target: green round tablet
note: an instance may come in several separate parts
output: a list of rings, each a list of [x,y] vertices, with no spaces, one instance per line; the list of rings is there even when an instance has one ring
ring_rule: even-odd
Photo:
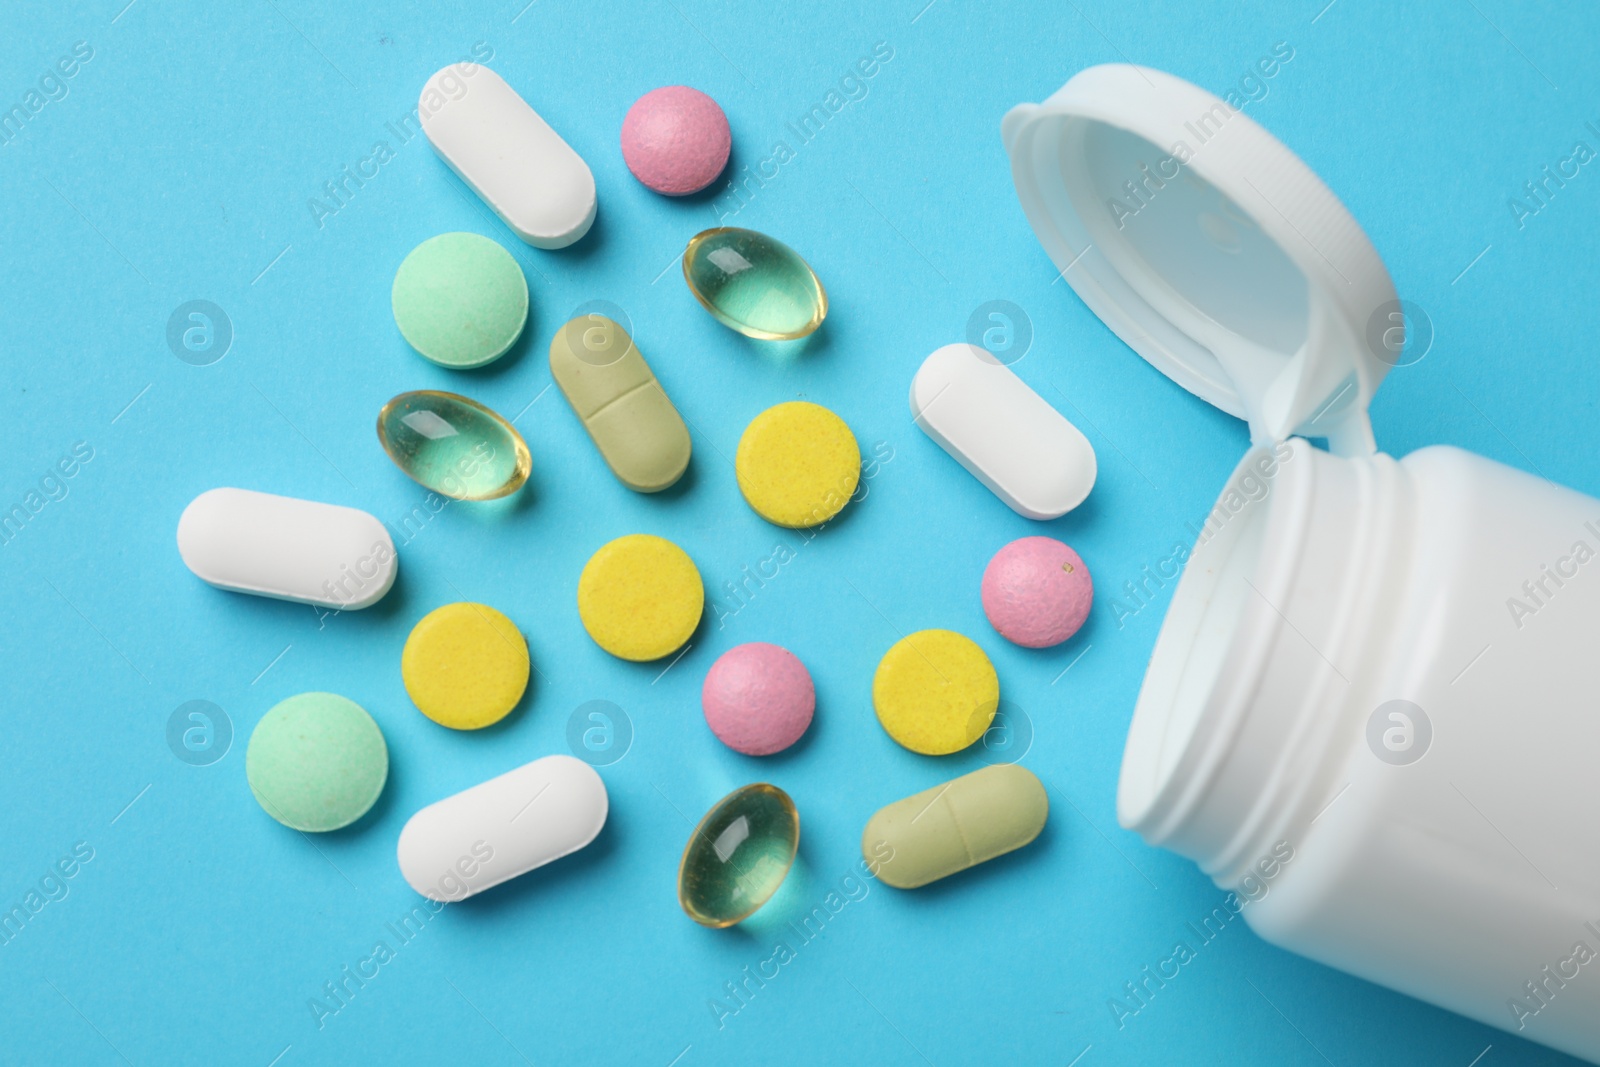
[[[331,693],[313,692],[290,697],[270,709],[253,730],[247,750],[246,769],[249,786],[260,806],[280,823],[300,831],[332,831],[352,824],[370,809],[384,788],[388,770],[387,747],[378,725],[364,709],[349,699]]]
[[[437,364],[454,369],[468,369],[486,365],[504,354],[518,338],[528,318],[529,296],[525,276],[510,252],[493,240],[474,233],[458,232],[438,235],[421,243],[407,255],[396,274],[391,295],[393,315],[405,340],[424,357]]]

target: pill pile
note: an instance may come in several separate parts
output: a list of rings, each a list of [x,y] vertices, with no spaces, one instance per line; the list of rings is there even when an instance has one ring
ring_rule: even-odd
[[[387,594],[397,577],[398,553],[381,521],[354,508],[234,488],[215,488],[192,500],[177,523],[179,554],[195,576],[220,589],[346,610],[370,608]],[[546,755],[420,809],[403,826],[396,850],[401,877],[429,900],[458,901],[587,846],[605,827],[610,798],[595,768],[567,755]],[[984,348],[956,343],[928,355],[910,384],[914,422],[1012,510],[1032,520],[1056,518],[1082,503],[1095,482],[1095,457],[1087,438]],[[596,215],[596,187],[590,167],[498,73],[464,62],[437,72],[422,89],[423,128],[440,157],[524,243],[556,250],[584,238]],[[343,696],[317,692],[288,697],[264,714],[251,735],[245,763],[249,790],[268,816],[300,832],[326,832],[354,825],[373,807],[388,780],[389,748],[373,715]],[[551,376],[613,476],[628,490],[652,495],[679,483],[693,458],[688,428],[625,326],[602,314],[582,314],[556,329],[548,350]],[[1029,844],[1045,826],[1049,802],[1036,776],[1015,763],[991,766],[886,805],[865,824],[862,855],[887,885],[910,890]],[[488,365],[513,348],[532,318],[527,282],[515,258],[499,242],[474,233],[444,233],[422,242],[397,266],[390,301],[398,333],[419,356],[457,373]],[[416,710],[442,728],[469,732],[494,726],[525,700],[533,659],[513,620],[490,604],[443,604],[417,620],[398,655],[401,681]],[[595,548],[577,579],[577,620],[596,645],[621,661],[649,662],[680,653],[702,620],[705,586],[693,558],[667,537],[632,532]],[[872,706],[885,733],[908,751],[935,758],[966,750],[992,729],[1000,702],[1000,677],[980,644],[954,630],[928,629],[904,637],[884,653],[871,684]],[[781,528],[813,528],[832,521],[857,493],[863,461],[854,434],[840,416],[818,403],[790,401],[765,409],[745,427],[734,462],[737,487],[755,515]],[[757,781],[718,800],[689,837],[678,872],[678,900],[689,918],[710,928],[734,925],[760,909],[784,881],[799,847],[799,814],[785,790]],[[420,390],[396,395],[377,416],[379,444],[404,475],[456,501],[488,501],[519,492],[534,460],[517,429],[489,407],[456,392]],[[799,252],[757,231],[721,227],[695,235],[681,257],[689,291],[718,322],[760,343],[793,340],[817,331],[828,313],[826,290]],[[768,758],[799,743],[813,723],[817,701],[812,676],[797,655],[773,642],[750,642],[728,650],[707,670],[700,695],[706,727],[726,747],[751,758]],[[1035,535],[1002,546],[983,572],[979,597],[998,635],[1026,648],[1048,648],[1070,639],[1086,621],[1094,589],[1085,562],[1065,543]],[[710,186],[726,166],[732,137],[723,109],[695,89],[671,85],[640,97],[621,124],[621,151],[629,171],[649,190],[684,197]],[[471,79],[471,92],[451,98],[452,78]]]

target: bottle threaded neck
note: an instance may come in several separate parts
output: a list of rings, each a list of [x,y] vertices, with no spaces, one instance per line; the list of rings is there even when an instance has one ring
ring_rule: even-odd
[[[1294,840],[1315,812],[1307,812],[1339,750],[1335,739],[1348,710],[1366,698],[1368,660],[1381,634],[1381,605],[1404,519],[1402,473],[1388,456],[1338,457],[1294,439],[1253,449],[1235,470],[1202,531],[1168,611],[1138,701],[1123,764],[1118,803],[1120,822],[1154,844],[1190,857],[1221,884],[1232,884],[1278,840]]]

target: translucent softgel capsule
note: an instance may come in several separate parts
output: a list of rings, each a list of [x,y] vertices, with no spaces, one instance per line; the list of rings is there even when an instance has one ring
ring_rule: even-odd
[[[515,429],[497,413],[470,398],[442,391],[417,391],[400,394],[387,403],[379,413],[377,433],[386,453],[404,473],[430,490],[455,499],[478,501],[503,497],[521,488],[531,471],[531,457],[526,445]]]
[[[738,332],[757,339],[784,340],[807,336],[819,327],[827,314],[827,297],[822,285],[807,263],[789,247],[759,232],[736,228],[715,228],[698,233],[689,243],[683,257],[684,274],[690,290],[715,318]]]
[[[769,900],[783,882],[796,854],[799,837],[798,813],[788,794],[771,784],[748,784],[723,798],[705,815],[689,841],[680,866],[678,889],[680,904],[691,918],[702,925],[719,928],[730,926],[750,916]]]

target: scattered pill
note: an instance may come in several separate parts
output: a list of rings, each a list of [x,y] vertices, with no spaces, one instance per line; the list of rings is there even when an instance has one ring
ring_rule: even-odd
[[[873,681],[873,700],[879,722],[892,738],[907,749],[926,755],[945,755],[966,748],[986,733],[999,705],[999,684],[996,672],[981,648],[965,636],[948,630],[933,629],[916,632],[895,643],[880,661]]]
[[[334,831],[354,823],[372,807],[386,785],[389,757],[383,735],[373,718],[359,705],[340,695],[313,691],[288,698],[271,708],[252,731],[245,760],[248,785],[262,809],[283,825],[304,832]]]
[[[789,795],[774,785],[760,783],[745,786],[727,795],[708,812],[692,834],[681,861],[678,882],[679,903],[695,922],[714,928],[728,927],[752,915],[773,896],[788,874],[799,845],[799,816]]]
[[[920,887],[1027,845],[1038,836],[1048,817],[1048,796],[1038,777],[1017,764],[999,764],[984,768],[886,806],[873,815],[862,834],[862,856],[877,867],[878,879],[901,890]]]
[[[430,900],[456,902],[584,848],[594,840],[606,823],[609,807],[608,795],[602,779],[590,765],[569,755],[545,756],[418,810],[404,826],[398,840],[397,857],[402,875],[411,887]]]
[[[815,691],[811,677],[802,662],[786,649],[773,644],[756,642],[739,645],[721,655],[709,670],[702,688],[702,706],[707,723],[719,740],[739,752],[756,756],[768,755],[784,750],[800,739],[812,721],[815,707]]]
[[[769,522],[789,528],[812,527],[829,521],[843,508],[857,488],[860,476],[860,451],[854,436],[845,422],[828,409],[813,403],[794,400],[771,407],[752,420],[741,438],[735,458],[736,476],[742,493],[750,507]]]
[[[390,400],[379,413],[377,428],[379,439],[392,461],[413,480],[439,494],[459,500],[480,501],[507,496],[522,487],[531,471],[531,457],[523,439],[506,420],[479,402],[453,393],[428,390],[403,393]]]
[[[460,63],[441,69],[426,82],[418,103],[421,126],[439,155],[525,243],[554,250],[574,243],[588,232],[596,213],[595,182],[587,163],[495,71],[475,64]]]
[[[1097,470],[1093,449],[1083,434],[1011,370],[979,346],[952,343],[929,354],[913,379],[909,401],[915,424],[1012,509],[1030,519],[1054,519],[1080,505],[1093,487]]]
[[[436,364],[455,369],[477,368],[496,360],[510,348],[522,331],[528,317],[529,295],[524,273],[509,252],[496,242],[476,233],[444,233],[422,242],[406,256],[396,274],[391,293],[392,313],[403,337],[420,354]]]
[[[755,231],[736,228],[715,228],[698,233],[688,244],[683,257],[683,271],[689,288],[698,300],[718,321],[742,334],[756,339],[781,340],[800,338],[817,330],[827,314],[827,296],[820,282],[807,263],[788,246]]]
[[[411,700],[425,716],[444,726],[462,731],[483,728],[503,719],[521,700],[529,680],[530,658],[525,637],[505,615],[488,605],[463,602],[442,606],[423,617],[412,630],[403,649],[401,664],[403,682]]]
[[[686,470],[691,456],[691,440],[686,426],[626,330],[609,317],[589,313],[570,320],[553,338],[550,348],[551,374],[616,477],[628,488],[651,494],[674,485]]]
[[[998,551],[986,567],[981,584],[981,599],[986,616],[1002,637],[1028,648],[1046,648],[1062,643],[1075,634],[1087,618],[1093,600],[1093,585],[1089,571],[1078,554],[1063,542],[1040,535],[1015,540]]]
[[[664,195],[681,196],[701,191],[714,182],[726,164],[731,149],[731,133],[726,115],[710,96],[687,86],[667,86],[646,93],[631,106],[622,124],[621,147],[625,163],[636,178],[647,187]]]
[[[651,535],[635,534],[620,537],[599,548],[585,565],[578,582],[577,599],[581,622],[590,636],[602,649],[621,659],[643,662],[658,659],[677,651],[690,639],[702,616],[705,589],[699,572],[687,553],[671,541]]]
[[[178,522],[177,543],[183,562],[195,575],[217,588],[343,610],[364,609],[380,600],[392,586],[399,566],[394,545],[382,522],[367,512],[352,508],[235,488],[216,488],[200,494],[186,508]]]

